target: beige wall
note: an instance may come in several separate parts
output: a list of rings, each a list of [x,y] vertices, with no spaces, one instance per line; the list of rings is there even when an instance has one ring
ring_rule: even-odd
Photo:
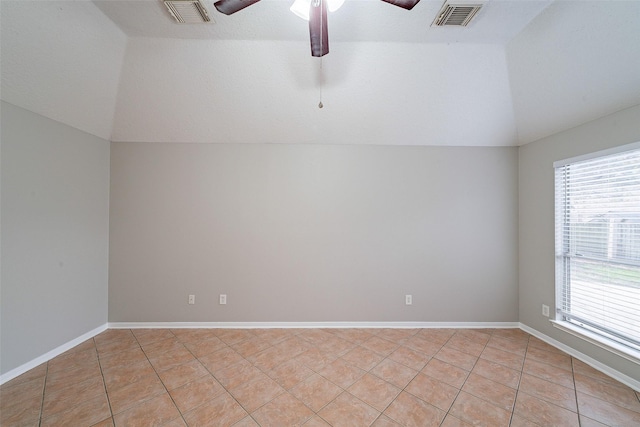
[[[569,130],[520,147],[519,156],[519,209],[520,213],[519,304],[520,322],[537,330],[633,378],[640,380],[640,372],[637,365],[552,327],[547,318],[541,315],[541,304],[550,305],[552,313],[555,309],[554,244],[554,177],[553,162],[563,159],[633,142],[640,141],[640,106],[636,106]]]
[[[2,126],[1,131],[2,150],[1,167],[1,244],[2,258],[0,300],[0,372],[4,374],[94,329],[107,323],[109,176],[109,142],[1,101]]]
[[[401,321],[517,322],[517,148],[460,148],[368,146],[111,143],[111,167],[109,315],[110,322],[207,321],[273,322],[278,321]],[[229,295],[226,307],[217,304],[220,292]],[[413,306],[404,306],[404,294],[413,294]],[[196,305],[187,305],[187,294],[196,294]]]

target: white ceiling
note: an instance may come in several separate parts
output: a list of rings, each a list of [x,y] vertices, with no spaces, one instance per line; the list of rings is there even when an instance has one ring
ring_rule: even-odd
[[[205,0],[215,24],[180,25],[173,22],[160,0],[40,1],[0,0],[1,99],[109,140],[126,141],[222,143],[303,143],[421,145],[502,146],[526,143],[640,103],[640,1],[608,0],[555,1],[489,0],[468,28],[434,28],[430,26],[442,4],[441,0],[423,0],[410,12],[377,0],[348,0],[341,10],[329,16],[330,53],[321,60],[310,56],[307,24],[288,11],[291,1],[264,0],[229,17],[215,11],[212,0]],[[325,107],[316,107],[321,96]]]
[[[347,0],[340,10],[328,15],[330,42],[457,43],[495,43],[504,45],[523,29],[531,20],[550,4],[553,0],[456,0],[460,3],[484,3],[483,7],[468,27],[464,28],[447,27],[430,27],[444,1],[440,0],[421,0],[410,12],[379,0]],[[183,25],[174,22],[160,0],[125,1],[117,0],[95,0],[96,5],[130,37],[186,38],[224,40],[279,40],[308,41],[308,24],[288,11],[294,0],[263,0],[230,16],[219,13],[213,5],[214,0],[208,0],[204,3],[215,23]]]

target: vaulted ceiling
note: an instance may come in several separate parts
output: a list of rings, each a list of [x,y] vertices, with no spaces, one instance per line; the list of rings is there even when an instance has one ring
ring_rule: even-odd
[[[291,1],[264,0],[229,17],[216,12],[212,0],[203,2],[216,23],[184,25],[174,23],[160,0],[44,1],[0,1],[1,34],[1,99],[96,135],[114,141],[228,143],[307,143],[416,145],[503,146],[523,144],[640,103],[640,1],[595,0],[571,1],[488,0],[468,27],[431,27],[443,1],[423,0],[409,12],[378,0],[347,0],[342,9],[329,15],[330,53],[321,59],[310,57],[308,24],[288,11]]]

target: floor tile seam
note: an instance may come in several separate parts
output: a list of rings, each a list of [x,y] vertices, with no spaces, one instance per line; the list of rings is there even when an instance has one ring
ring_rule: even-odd
[[[399,361],[392,359],[391,360],[401,365],[413,370],[417,370],[418,372],[422,372],[422,371],[427,365],[430,361],[434,359],[434,356],[430,356],[425,354],[423,355],[428,358],[422,365],[420,368],[414,368],[414,367]]]
[[[487,342],[487,347],[505,352],[511,354],[519,356],[522,356],[523,360],[523,362],[525,357],[528,350],[528,344],[524,351],[524,355],[520,352],[513,351],[506,348],[499,347],[491,345],[490,346]]]
[[[548,348],[542,347],[538,347],[529,343],[527,347],[527,352],[530,348],[534,348],[537,350],[543,351],[547,351],[555,354],[566,355],[567,353],[550,345],[545,343],[548,346],[552,348]]]
[[[413,380],[413,378],[400,392],[387,406],[384,411],[381,412],[381,416],[384,415],[402,426],[401,422],[392,417],[392,416],[385,413],[388,408],[397,400],[400,395],[404,392],[424,403],[440,411],[444,412],[443,420],[439,423],[441,424],[443,423],[456,400],[461,390],[459,389],[448,410],[445,411],[415,395],[405,389]]]
[[[516,414],[516,406],[518,399],[518,398],[520,392],[519,385],[518,383],[518,387],[516,390],[516,394],[515,396],[510,418],[509,423],[510,427],[513,422],[513,418]],[[540,425],[539,424],[527,419],[528,418],[522,417],[528,420],[526,421],[530,421],[536,425]]]
[[[223,396],[224,392],[219,394],[214,397],[207,400],[183,412],[180,409],[173,398],[173,396],[168,392],[169,395],[179,414],[181,419],[182,418],[186,425],[189,425],[184,417],[189,413],[194,412],[208,405],[212,402]],[[240,406],[242,406],[228,390],[224,389]],[[244,407],[243,408],[248,415],[249,413]],[[177,416],[174,420],[178,418]]]
[[[499,407],[484,399],[480,398],[469,392],[465,390],[460,389],[458,394],[452,403],[450,407],[445,416],[445,420],[448,415],[450,415],[455,418],[461,419],[464,422],[468,424],[472,424],[472,421],[468,421],[460,417],[455,415],[450,412],[461,393],[465,393],[471,396],[490,404],[495,407],[501,409],[505,409]],[[514,403],[513,407],[511,411],[506,410],[505,411],[509,412],[509,425],[511,424],[515,411],[515,403],[516,399],[514,399]],[[533,423],[537,425],[537,423]],[[444,423],[444,418],[443,421]]]
[[[612,386],[620,388],[620,387],[625,388],[630,388],[619,381],[603,373],[599,373],[606,376],[606,379],[601,376],[593,376],[588,373],[582,372],[575,372],[575,374],[586,377],[590,380],[592,380]],[[633,388],[632,390],[637,393]],[[572,371],[573,369],[573,363],[572,365]],[[639,398],[640,401],[640,395]]]
[[[24,396],[26,392],[25,390],[20,390],[16,391],[15,389],[23,388],[29,382],[33,382],[33,384],[37,385],[36,381],[42,381],[43,385],[37,388],[43,387],[46,382],[46,377],[42,378],[35,378],[31,380],[16,384],[4,389],[0,394],[0,402],[4,402],[6,400],[11,398],[15,399],[16,397],[19,398]],[[36,387],[30,386],[26,389],[28,390]]]
[[[283,391],[277,394],[271,398],[267,401],[263,403],[252,411],[249,411],[247,407],[245,407],[231,391],[224,388],[227,392],[242,409],[249,415],[253,418],[252,414],[256,412],[274,400],[288,392],[281,387]],[[202,405],[197,406],[201,407]],[[292,395],[294,398],[296,397]],[[305,402],[300,402],[303,403]]]
[[[99,353],[99,347],[103,347],[111,345],[118,342],[124,338],[120,337],[114,337],[109,339],[103,340],[101,340],[99,336],[95,336],[95,341],[94,339],[96,349]],[[135,337],[132,333],[132,337],[135,338]],[[131,331],[130,329],[127,330]]]
[[[522,362],[520,365],[520,369],[514,369],[510,366],[508,366],[498,361],[490,360],[491,359],[486,359],[481,355],[484,353],[484,349],[478,358],[479,359],[483,359],[489,362],[497,363],[498,365],[503,366],[506,368],[512,369],[512,370],[520,372],[520,378],[524,372],[524,363],[527,357],[527,353],[526,350],[524,354],[522,357]],[[495,347],[490,347],[493,348]]]
[[[346,391],[347,390],[341,389],[341,391],[334,397],[318,409],[317,411],[312,408],[291,392],[287,391],[290,395],[302,403],[308,408],[316,415],[320,416],[319,413],[321,411],[340,396],[342,393]]]
[[[43,394],[40,415],[41,418],[48,418],[57,414],[71,410],[84,403],[89,400],[99,397],[99,395],[88,397],[83,394],[78,401],[78,397],[76,395],[62,399],[57,398],[53,401],[58,402],[73,402],[73,404],[67,408],[61,409],[56,412],[47,415],[47,417],[43,417],[44,413],[44,404],[48,402],[46,397],[46,393],[43,388]],[[106,396],[106,385],[103,377],[101,376],[103,390]],[[95,380],[94,378],[90,378],[79,383],[80,384]],[[69,388],[73,387],[74,384],[73,384],[60,390],[65,390]]]
[[[522,338],[515,338],[497,335],[493,335],[492,333],[491,337],[493,337],[507,340],[511,342],[518,342],[527,341],[527,345],[528,347],[531,335],[527,334],[528,335],[526,339]]]
[[[138,347],[133,347],[129,348],[121,349],[116,350],[107,352],[106,353],[98,351],[98,359],[102,358],[103,359],[118,353],[129,350],[142,349],[142,348],[136,340],[136,346]]]
[[[41,425],[42,421],[47,418],[66,412],[70,411],[83,404],[87,401],[97,398],[101,396],[95,396],[88,399],[83,398],[78,401],[75,401],[74,404],[67,408],[54,413],[50,414],[46,417],[43,417],[44,404],[45,400],[46,388],[46,384],[47,382],[45,377],[45,382],[43,386],[41,404],[39,415],[39,425]],[[107,399],[109,406],[109,411],[112,415],[111,407],[106,388],[106,385],[100,364],[99,363],[100,374],[105,395]],[[80,382],[86,382],[92,380],[92,377],[87,379]],[[64,401],[71,401],[72,397],[67,399],[64,399]],[[47,378],[48,376],[48,363],[47,365]],[[63,390],[67,388],[73,385],[63,388]]]
[[[268,372],[269,372],[285,363],[287,363],[286,361],[281,363],[270,369],[268,371],[261,368],[253,364],[247,360],[247,362],[251,364],[251,366],[258,370],[259,371],[270,379],[275,382],[286,391],[288,391],[282,386],[273,378],[270,376]],[[245,384],[249,384],[255,381],[259,380],[259,378],[246,382]],[[229,392],[230,394],[230,390],[228,390]],[[233,366],[232,364],[230,367]]]
[[[145,342],[144,345],[149,345],[154,344],[161,341],[171,339],[171,337],[165,337],[163,338],[158,338],[157,340],[153,341]],[[182,345],[182,341],[172,332],[171,331],[171,329],[158,329],[156,330],[163,331],[169,331],[173,336],[173,338],[177,339]],[[136,340],[137,341],[140,348],[142,348],[142,344],[136,335],[137,334],[133,334],[133,336]]]
[[[534,420],[525,416],[521,414],[516,414],[516,406],[515,404],[518,400],[520,393],[522,393],[526,395],[537,399],[542,400],[547,403],[549,403],[549,402],[543,399],[541,399],[531,395],[530,394],[518,389],[517,391],[516,398],[514,402],[514,408],[512,412],[512,418],[517,415],[519,417],[523,418],[528,421],[538,426],[545,427],[546,427],[545,424],[541,424],[538,420]],[[569,411],[577,414],[579,425],[580,423],[580,414],[576,412],[572,411],[569,410]],[[556,405],[553,406],[557,406],[562,409],[567,409]]]
[[[48,370],[49,366],[47,361],[47,365],[45,369],[45,376],[42,387],[42,395],[38,418],[38,427],[40,427],[42,423],[42,419],[44,403],[44,399],[48,374]]]
[[[341,396],[345,393],[349,394],[349,395],[368,407],[379,413],[378,417],[375,418],[377,419],[383,412],[379,411],[375,408],[358,397],[351,393],[347,390],[343,388],[341,393],[340,393],[334,398],[320,409],[318,411],[316,415],[320,416],[322,418],[319,414],[320,411],[328,406],[332,403],[334,402]],[[331,425],[330,421],[325,421]]]
[[[0,395],[4,392],[5,394],[7,389],[15,387],[20,385],[26,382],[32,381],[37,379],[39,378],[34,378],[27,380],[18,381],[14,383],[13,382],[21,378],[19,376],[1,385],[0,386]],[[28,373],[30,371],[28,371],[24,373]]]
[[[566,389],[572,390],[577,393],[577,390],[571,388],[566,385],[560,383],[548,378],[542,377],[533,373],[524,371],[523,370],[522,375],[526,375],[534,377],[537,379],[549,382],[556,386],[561,387],[568,388]],[[573,382],[573,378],[571,381]]]
[[[40,426],[43,420],[49,419],[56,416],[69,412],[86,403],[93,400],[96,400],[102,396],[95,396],[88,399],[84,399],[76,403],[70,407],[51,414],[46,417],[40,417],[38,426]],[[106,394],[106,389],[105,391],[105,398],[107,398],[107,402],[109,406],[109,412],[113,418],[111,410],[110,403]],[[110,417],[108,417],[104,419],[97,422],[105,421],[104,420]]]
[[[575,377],[576,374],[574,365],[574,361],[577,360],[572,356],[570,356],[571,365],[571,369],[572,379],[574,387],[574,392],[576,407],[576,411],[579,425],[581,424],[581,420],[580,407],[578,399],[578,390]]]
[[[515,391],[516,392],[511,409],[506,409],[497,405],[486,398],[482,396],[478,396],[478,395],[469,390],[465,390],[463,384],[463,388],[459,390],[464,392],[492,405],[498,408],[503,409],[512,413],[514,413],[513,412],[515,408],[515,401],[516,403],[517,396],[519,389],[515,389],[509,386],[502,384],[496,382],[496,381],[483,377],[484,378],[490,381],[495,382],[500,385],[507,387]],[[466,385],[466,380],[465,383]]]
[[[556,383],[547,379],[539,377],[535,375],[526,372],[522,372],[521,376],[521,380],[524,375],[527,375],[546,382],[550,383],[554,386],[562,389],[566,389],[572,391],[577,400],[577,396],[578,389],[573,387],[573,389],[561,384]],[[530,395],[526,390],[522,391]],[[576,381],[573,379],[572,377],[572,381]],[[593,396],[591,397],[595,397],[597,396]],[[584,393],[587,394],[589,393]],[[574,386],[575,387],[575,383]]]
[[[100,353],[98,353],[98,362],[102,369],[102,363],[104,360],[109,358],[117,353],[121,353],[125,351],[129,351],[131,349],[124,349],[126,350],[121,350],[117,352],[109,353],[106,355],[100,355]],[[122,361],[118,363],[119,366],[122,362]],[[141,347],[140,346],[140,350],[143,351]],[[127,363],[130,361],[124,361]],[[146,358],[146,354],[145,352],[145,356]]]
[[[524,363],[524,359],[519,369],[515,369],[512,367],[506,364],[496,360],[484,357],[482,357],[482,353],[478,358],[478,359],[482,359],[486,361],[494,363],[513,370],[523,373]]]
[[[640,415],[640,409],[638,410],[624,406],[619,404],[599,397],[583,391],[581,390],[576,390],[576,404],[578,399],[578,393],[581,393],[606,404],[612,405],[620,409],[621,409],[636,413]],[[577,404],[578,408],[579,408],[578,404]]]
[[[385,412],[391,404],[404,392],[413,396],[422,402],[431,406],[439,410],[441,410],[441,409],[430,403],[425,401],[421,398],[408,391],[407,388],[422,372],[420,369],[407,383],[404,387],[401,388],[400,392],[385,409]],[[451,406],[452,406],[460,392],[460,389],[458,389],[458,393],[456,393],[456,397],[453,400]],[[379,377],[373,373],[371,374],[379,378],[388,383],[388,381]],[[443,421],[444,419],[448,413],[448,411],[443,411],[445,412],[445,416],[443,417]],[[396,422],[400,423],[399,422],[393,418],[392,419]],[[428,376],[430,377],[428,378],[434,378],[432,377]],[[395,385],[393,384],[390,383],[391,385]],[[387,359],[383,359],[383,361],[385,360]],[[380,413],[384,413],[384,411]],[[435,377],[434,380],[436,380]]]
[[[343,391],[347,391],[347,389],[365,375],[366,373],[364,374],[353,383],[346,387],[346,388],[341,386],[337,384],[333,381],[320,373],[321,372],[316,372],[316,374],[337,387],[338,387]],[[325,367],[327,366],[326,364]]]
[[[458,392],[452,402],[445,416],[446,417],[450,412],[458,398],[463,391],[463,389],[469,379],[470,375],[480,359],[480,357],[488,345],[488,341],[486,342],[480,354],[476,359],[471,369],[467,373],[467,375],[464,381],[458,389]],[[464,392],[469,394],[497,407],[490,402],[475,395],[466,391]],[[514,400],[513,407],[511,411],[510,418],[510,423],[513,416],[513,411],[515,408],[515,398]],[[493,381],[493,380],[487,378],[488,380]],[[451,365],[454,366],[456,365]],[[475,374],[478,375],[480,374]]]
[[[445,410],[438,407],[432,403],[426,401],[422,398],[418,396],[406,389],[411,382],[410,382],[392,401],[387,407],[391,405],[397,398],[400,394],[400,393],[405,392],[410,395],[421,401],[442,411],[445,412],[445,418],[453,406],[458,397],[463,390],[456,387],[454,387],[457,391],[448,408]]]
[[[279,394],[272,399],[262,405],[254,410],[254,412],[281,395],[289,392],[279,384],[270,376],[265,371],[248,360],[241,355],[242,359],[246,361],[253,367],[257,369],[268,378],[273,381],[281,387],[284,392]],[[251,412],[246,409],[238,400],[231,390],[226,387],[215,377],[214,373],[210,371],[202,362],[200,362],[205,368],[214,378],[218,383],[234,400],[247,414],[251,416]],[[259,378],[247,382],[246,384],[251,384],[251,383],[259,380]],[[241,363],[240,361],[229,366],[230,367],[237,364]],[[258,422],[252,417],[256,423]],[[281,364],[277,365],[276,367],[281,365]]]
[[[64,362],[68,360],[75,360],[73,356],[77,356],[78,353],[88,352],[93,351],[95,358],[93,359],[80,359],[81,364],[90,362],[98,359],[98,352],[96,347],[92,348],[83,350],[77,350],[69,354],[63,353],[51,359],[47,363],[48,366],[51,363],[60,363]],[[72,366],[63,369],[59,369],[59,371],[63,371],[73,369],[78,367],[76,366]]]
[[[173,397],[170,393],[166,385],[160,376],[156,367],[152,364],[146,351],[142,347],[139,342],[133,331],[132,334],[138,343],[148,362],[165,391],[171,400],[183,421],[188,425],[183,415],[175,401]],[[161,395],[159,393],[158,395],[154,395],[143,401],[139,402],[135,405],[120,412],[121,413],[141,405]],[[110,408],[113,418],[117,414],[113,414],[113,410],[111,408],[111,403],[109,399]],[[183,345],[192,355],[194,355]],[[172,334],[174,333],[170,331]],[[115,425],[115,419],[114,422]]]
[[[544,399],[545,398],[535,396],[525,390],[520,390],[525,394],[527,395],[551,404],[567,410],[573,412],[578,413],[578,390],[574,389],[573,390],[560,384],[555,383],[550,381],[544,380],[552,384],[553,386],[558,387],[565,388],[569,390],[573,391],[576,404],[576,410],[574,411],[569,408],[559,405],[550,400]],[[520,389],[518,386],[518,391]],[[528,375],[530,374],[525,374]]]
[[[532,363],[536,363],[553,368],[558,369],[566,373],[571,374],[572,378],[574,377],[573,363],[571,363],[571,370],[564,369],[559,367],[558,366],[549,364],[535,359],[529,358],[528,359],[525,355],[524,364],[523,362],[522,372],[525,372],[525,366],[527,365],[527,360],[529,360],[531,364]],[[530,375],[537,376],[530,372],[526,372]],[[592,378],[594,377],[589,377]]]
[[[528,352],[526,356],[525,354],[525,359],[523,365],[523,367],[525,362],[526,364],[527,359],[531,360],[533,362],[539,363],[559,369],[560,369],[568,373],[571,373],[573,377],[573,364],[571,364],[571,369],[566,369],[554,364],[548,363],[545,361],[539,360],[534,358],[528,357]]]
[[[556,407],[573,413],[577,415],[578,419],[580,416],[578,403],[577,405],[577,391],[576,394],[576,411],[574,411],[565,407],[559,405],[553,402],[533,395],[523,390],[518,390],[518,394],[522,393],[528,396],[539,400]],[[515,405],[514,408],[515,410]]]
[[[594,381],[599,384],[612,387],[621,391],[621,392],[625,392],[629,389],[640,403],[640,397],[638,396],[638,392],[627,386],[620,384],[619,382],[613,383],[600,378],[593,377],[580,373],[573,372],[574,386],[576,387],[576,391],[579,391],[585,394],[604,400],[601,398],[584,389],[578,390],[576,379],[575,380],[576,375],[586,377],[590,380]],[[572,364],[572,370],[573,368],[573,362]],[[639,410],[634,412],[640,412]]]
[[[416,374],[407,382],[404,387],[399,387],[385,379],[373,372],[372,372],[376,367],[380,365],[388,359],[390,362],[397,363],[403,366],[406,366],[404,365],[394,361],[393,359],[389,359],[387,355],[387,357],[383,358],[380,362],[368,371],[370,374],[396,387],[401,389],[401,392],[405,390],[408,386],[421,372],[421,370],[418,370]],[[406,367],[412,370],[416,370],[415,369],[408,367]]]
[[[320,411],[325,408],[328,404],[324,406],[316,412],[315,411],[315,416],[319,417],[320,419],[326,423],[331,427],[333,427],[333,425],[331,422],[320,415]],[[302,426],[304,427],[304,425]],[[305,423],[306,425],[306,422]]]
[[[394,386],[395,388],[399,389],[399,391],[396,395],[385,407],[381,412],[380,410],[380,415],[382,415],[397,398],[404,390],[399,388],[399,387]],[[356,396],[347,389],[344,391],[346,391],[355,396],[356,397],[358,396]],[[394,385],[393,384],[386,382],[389,384],[393,386]],[[372,407],[374,406],[370,405],[368,405]],[[377,411],[377,408],[373,408],[376,409]],[[349,389],[351,387],[350,385]]]
[[[383,415],[388,418],[388,416],[384,415],[384,411],[383,411],[373,420],[374,421],[370,423],[368,427],[369,427],[376,423]],[[390,404],[386,407],[390,406]],[[386,411],[386,408],[385,409]]]
[[[109,401],[109,406],[113,416],[118,415],[129,410],[147,402],[154,399],[163,394],[163,392],[159,392],[150,395],[132,405],[133,406],[127,406],[123,409],[116,413],[115,414],[111,408],[111,401],[107,393],[107,398]],[[158,379],[162,385],[166,393],[166,388],[164,384],[158,377]],[[135,384],[135,383],[128,384],[127,386]],[[157,373],[155,373],[155,374],[157,378]],[[152,376],[149,373],[148,376]]]
[[[231,390],[227,389],[224,385],[220,384],[225,392],[239,405],[247,414],[247,416],[251,418],[256,424],[260,425],[256,419],[251,414],[240,402],[231,392]],[[186,420],[185,419],[185,424],[189,425]],[[240,421],[241,421],[246,417],[244,417],[239,420]],[[257,411],[259,408],[255,410]],[[263,404],[261,407],[264,406]],[[218,397],[220,397],[219,395]],[[270,400],[269,402],[271,402]],[[283,388],[284,390],[284,387]],[[286,390],[285,391],[286,393]],[[265,404],[266,406],[266,403]]]

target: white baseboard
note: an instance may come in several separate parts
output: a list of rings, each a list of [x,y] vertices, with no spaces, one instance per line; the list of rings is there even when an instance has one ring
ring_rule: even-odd
[[[0,385],[5,383],[34,368],[48,361],[70,349],[95,336],[104,331],[108,328],[108,324],[104,324],[78,337],[65,343],[50,351],[28,362],[1,375],[0,376]]]
[[[520,323],[520,328],[524,331],[557,348],[570,355],[576,358],[597,370],[632,388],[632,389],[640,391],[640,381],[626,375],[590,357],[544,334],[524,324]]]
[[[424,328],[488,329],[507,328],[520,328],[519,322],[113,322],[108,324],[110,329],[167,328],[177,329],[182,328],[218,328],[241,329],[300,328],[405,328],[409,329]]]

